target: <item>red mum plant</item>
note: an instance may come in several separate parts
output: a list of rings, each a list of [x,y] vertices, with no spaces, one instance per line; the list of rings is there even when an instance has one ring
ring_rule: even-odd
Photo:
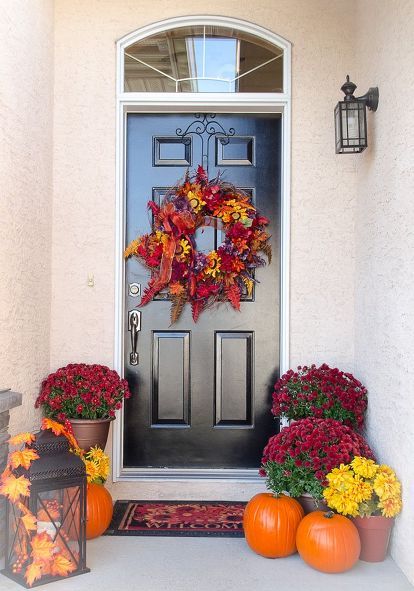
[[[307,417],[326,418],[338,420],[351,427],[362,428],[364,420],[364,414],[367,408],[367,390],[352,374],[343,372],[336,368],[332,368],[324,364],[317,368],[314,364],[309,367],[298,367],[297,371],[290,370],[286,373],[276,382],[273,397],[272,413],[276,416],[283,416],[289,419],[299,420]]]
[[[374,455],[364,438],[349,427],[336,420],[328,419],[307,419],[300,420],[288,427],[283,428],[280,433],[270,438],[268,443],[263,452],[261,475],[267,477],[267,487],[276,494],[286,492],[295,498],[307,492],[316,499],[322,499],[323,488],[327,485],[326,475],[334,468],[351,462],[355,456],[361,456],[375,460]]]
[[[115,416],[115,410],[120,409],[122,405],[122,400],[131,396],[128,384],[125,379],[121,379],[117,372],[102,365],[70,364],[51,374],[42,382],[41,391],[35,403],[35,408],[42,407],[45,416],[63,422],[67,419],[103,419]]]

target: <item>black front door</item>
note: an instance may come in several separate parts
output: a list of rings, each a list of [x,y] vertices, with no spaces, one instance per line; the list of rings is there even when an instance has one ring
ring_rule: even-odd
[[[271,264],[258,270],[253,294],[244,298],[240,313],[225,304],[202,313],[197,323],[193,322],[189,305],[175,325],[170,326],[170,302],[159,298],[141,308],[142,316],[138,342],[139,364],[134,366],[130,364],[131,339],[128,329],[128,312],[136,307],[139,300],[131,291],[145,288],[150,274],[136,259],[126,261],[125,370],[133,395],[125,404],[124,417],[123,467],[218,468],[258,468],[265,442],[280,428],[270,413],[272,388],[279,371],[280,258],[279,253],[280,221],[280,117],[267,114],[218,114],[215,119],[226,131],[232,128],[236,131],[227,144],[212,136],[207,146],[207,136],[190,135],[184,141],[177,134],[177,129],[186,130],[194,118],[193,114],[129,114],[127,122],[126,202],[126,245],[137,236],[150,231],[150,218],[146,207],[148,200],[159,201],[168,189],[183,178],[187,169],[195,170],[199,164],[208,164],[209,177],[213,178],[220,171],[228,181],[250,193],[258,210],[269,219],[273,257]],[[196,236],[198,251],[214,249],[214,227],[198,229]]]

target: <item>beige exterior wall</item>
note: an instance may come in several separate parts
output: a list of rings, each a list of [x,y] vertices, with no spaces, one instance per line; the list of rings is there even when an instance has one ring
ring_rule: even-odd
[[[50,360],[49,332],[50,326],[51,281],[52,149],[53,107],[52,103],[53,65],[53,0],[48,0],[2,0],[0,15],[0,270],[0,387],[9,387],[23,393],[23,406],[12,411],[10,430],[39,428],[33,403],[40,381],[48,372]]]
[[[114,349],[114,313],[115,125],[116,40],[143,26],[166,18],[194,14],[221,14],[252,21],[252,5],[250,1],[205,2],[194,0],[178,10],[176,2],[135,0],[112,2],[58,0],[56,4],[55,85],[54,208],[52,278],[53,290],[51,325],[51,368],[76,360],[112,364]],[[292,205],[291,288],[291,364],[327,361],[353,371],[354,255],[353,244],[354,226],[355,162],[353,158],[339,159],[334,155],[333,108],[343,76],[352,61],[352,10],[341,2],[296,0],[280,0],[255,3],[254,22],[270,29],[293,43]],[[258,487],[228,483],[118,483],[111,488],[115,497],[132,497],[139,491],[140,497],[202,496],[206,498],[249,497]],[[95,276],[95,288],[87,287],[88,272]]]
[[[404,511],[397,520],[392,545],[392,554],[409,578],[414,582],[414,505],[412,496],[414,477],[414,439],[413,435],[414,413],[413,401],[414,397],[414,307],[413,303],[414,285],[414,219],[413,206],[414,184],[414,108],[411,98],[414,87],[414,46],[413,42],[414,2],[405,2],[365,0],[359,3],[357,16],[361,31],[353,79],[360,82],[362,94],[372,85],[379,85],[380,97],[378,111],[370,116],[370,148],[358,158],[355,253],[356,265],[355,283],[356,371],[369,390],[368,438],[381,460],[395,468],[403,483]]]
[[[205,2],[193,0],[179,10],[175,1],[122,0],[113,2],[56,0],[55,84],[55,153],[53,251],[53,295],[51,325],[51,368],[78,359],[112,364],[114,343],[114,225],[115,203],[115,120],[116,40],[133,30],[165,18],[191,14],[223,14],[247,20],[252,20],[252,2],[234,0]],[[336,159],[332,149],[334,140],[331,115],[340,84],[352,58],[352,12],[347,4],[325,0],[279,0],[255,3],[254,22],[272,30],[293,42],[292,210],[291,341],[292,363],[327,360],[351,370],[353,362],[353,295],[354,159]],[[87,287],[87,273],[94,273],[95,287]],[[344,186],[351,187],[344,198]]]

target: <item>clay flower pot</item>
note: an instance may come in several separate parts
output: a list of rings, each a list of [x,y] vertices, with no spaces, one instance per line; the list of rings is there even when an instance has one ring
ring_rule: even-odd
[[[80,448],[82,448],[86,453],[92,447],[97,446],[104,450],[107,441],[110,423],[114,418],[108,418],[106,419],[69,419],[70,424],[71,423],[74,435],[78,442]]]
[[[304,510],[305,515],[306,515],[314,511],[325,511],[323,512],[329,511],[329,507],[324,500],[316,499],[308,493],[303,493],[302,495],[296,498],[296,499],[301,505]]]
[[[388,546],[391,532],[394,522],[394,518],[389,518],[381,516],[359,517],[359,516],[352,519],[357,528],[360,537],[361,547],[360,560],[371,562],[380,562],[384,560],[387,554]]]

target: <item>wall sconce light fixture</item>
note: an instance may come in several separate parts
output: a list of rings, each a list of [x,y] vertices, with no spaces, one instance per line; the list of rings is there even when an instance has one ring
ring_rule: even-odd
[[[335,108],[335,122],[336,154],[362,152],[367,146],[367,134],[366,107],[372,111],[376,111],[378,106],[379,94],[378,87],[371,87],[366,94],[360,97],[354,97],[354,92],[357,87],[349,78],[347,74],[346,81],[341,88],[345,95],[344,101],[339,101]]]

